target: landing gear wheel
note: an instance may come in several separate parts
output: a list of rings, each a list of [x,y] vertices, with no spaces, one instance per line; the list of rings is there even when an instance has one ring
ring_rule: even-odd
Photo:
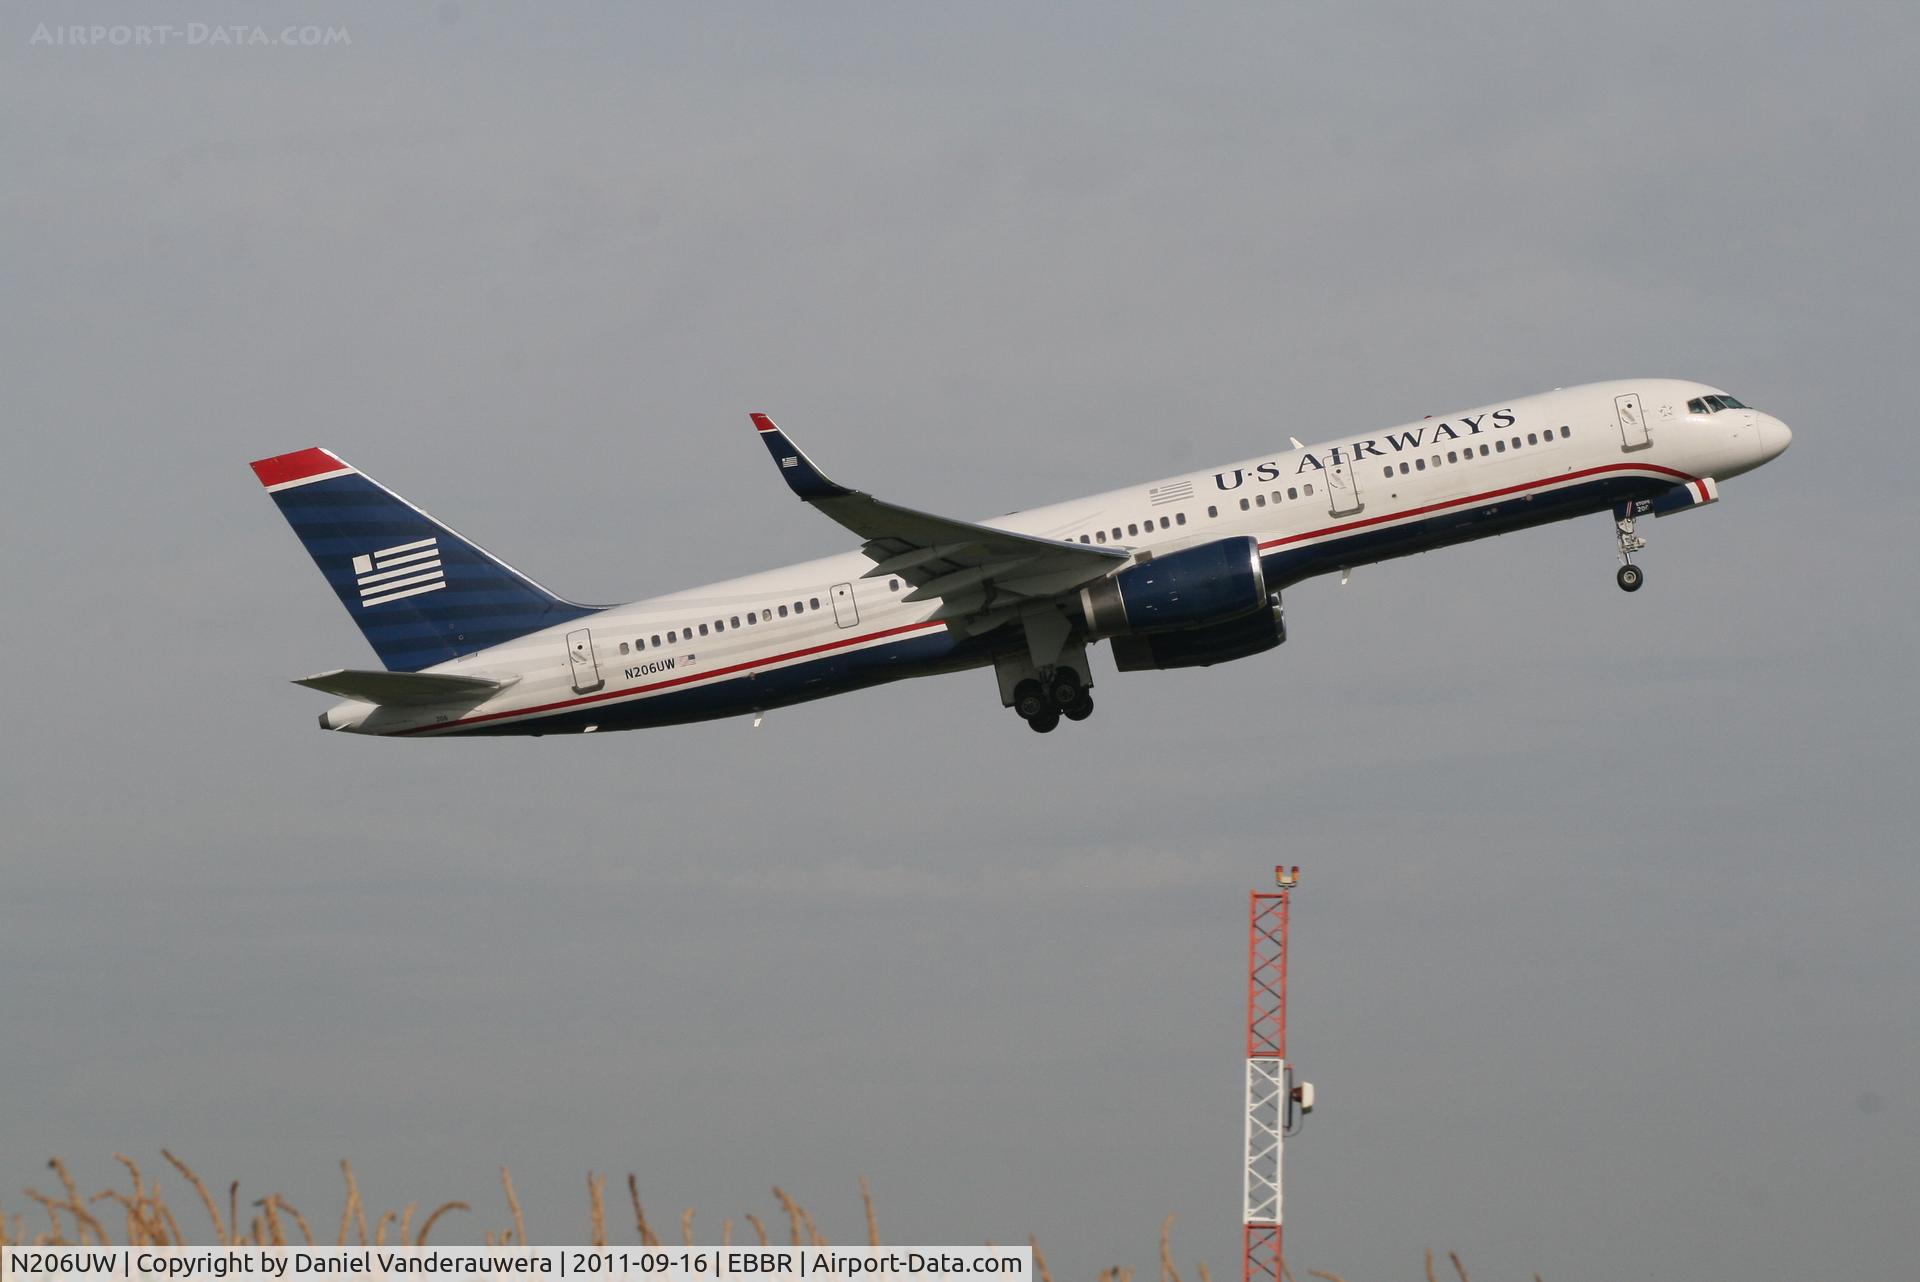
[[[1094,706],[1091,694],[1083,691],[1080,701],[1070,707],[1064,709],[1062,714],[1069,720],[1076,722],[1084,721],[1091,715]]]
[[[1643,584],[1643,574],[1639,567],[1631,564],[1620,566],[1615,579],[1622,590],[1629,592],[1637,591]]]
[[[1038,680],[1027,678],[1016,684],[1013,694],[1013,706],[1017,714],[1024,719],[1030,721],[1052,710],[1047,693]]]
[[[1052,731],[1058,726],[1061,716],[1059,712],[1052,710],[1046,710],[1039,715],[1029,718],[1028,723],[1031,729],[1039,733],[1047,733]]]
[[[1069,668],[1061,668],[1052,675],[1047,682],[1046,693],[1054,707],[1063,711],[1076,706],[1085,696],[1085,691],[1077,673]]]

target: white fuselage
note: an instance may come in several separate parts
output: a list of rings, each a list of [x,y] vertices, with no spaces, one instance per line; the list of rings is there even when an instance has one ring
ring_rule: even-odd
[[[1784,450],[1790,434],[1776,418],[1746,408],[1690,414],[1687,403],[1717,390],[1691,381],[1651,379],[1591,384],[1493,404],[1458,414],[1276,450],[1226,465],[993,518],[980,524],[1015,532],[1157,555],[1231,536],[1254,536],[1274,588],[1320,573],[1611,507],[1620,500],[1749,471]],[[874,562],[855,551],[611,607],[568,627],[549,628],[429,669],[513,681],[481,704],[450,710],[343,702],[325,716],[328,727],[378,734],[529,733],[676,722],[747,713],[895,678],[992,663],[992,647],[949,636],[941,600],[907,601],[912,586],[895,577],[866,577]],[[584,671],[567,638],[590,632],[590,670]]]

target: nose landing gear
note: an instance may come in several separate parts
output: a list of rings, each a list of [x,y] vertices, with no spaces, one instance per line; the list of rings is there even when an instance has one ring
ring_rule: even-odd
[[[1616,575],[1616,582],[1623,591],[1632,592],[1640,588],[1644,580],[1643,571],[1632,563],[1632,554],[1642,550],[1647,546],[1646,542],[1636,534],[1636,517],[1629,508],[1623,515],[1620,509],[1616,509],[1616,529],[1621,565]]]

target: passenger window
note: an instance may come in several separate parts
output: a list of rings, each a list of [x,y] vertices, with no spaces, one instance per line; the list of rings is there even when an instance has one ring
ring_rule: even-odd
[[[1299,496],[1296,488],[1290,486],[1287,492],[1288,500],[1297,499]]]
[[[629,644],[623,641],[619,645],[619,652],[621,655],[625,655],[629,653]]]
[[[1490,448],[1486,443],[1482,443],[1479,447],[1479,454],[1484,457],[1490,455]]]
[[[669,644],[676,644],[678,640],[677,632],[670,630],[667,635],[667,640]]]
[[[701,636],[706,636],[709,632],[708,624],[701,623],[698,630]]]
[[[816,610],[820,609],[820,602],[818,598],[809,598],[809,608]]]
[[[1091,542],[1090,536],[1084,534],[1078,537],[1078,541],[1084,544],[1087,544]]]
[[[749,626],[757,624],[758,619],[756,613],[750,611],[746,617],[746,620]]]
[[[1398,464],[1399,471],[1401,475],[1406,475],[1410,474],[1411,468],[1407,462],[1403,461]]]
[[[788,617],[789,611],[788,607],[784,604],[778,607],[778,616],[782,618]]]
[[[1302,488],[1303,494],[1310,497],[1314,491],[1312,482],[1306,482]]]
[[[730,622],[732,627],[738,629],[741,625],[741,621],[739,616],[732,616]]]
[[[1282,501],[1283,496],[1281,492],[1277,490],[1272,493],[1271,498],[1274,505],[1279,505]]]
[[[1171,525],[1170,519],[1164,515],[1159,518],[1159,527],[1163,530],[1169,529]]]
[[[1505,452],[1506,448],[1506,442],[1503,440],[1499,440],[1495,442],[1495,448],[1496,452]]]
[[[797,601],[793,603],[793,611],[796,615],[803,612],[804,607],[802,602]]]
[[[633,649],[637,652],[645,650],[645,642],[643,638],[636,638],[633,643]]]
[[[1104,545],[1107,541],[1107,537],[1104,531],[1097,531],[1095,535],[1096,539],[1099,544]]]
[[[1383,475],[1387,478],[1391,479],[1394,474],[1394,469],[1390,464],[1383,469]]]
[[[1458,458],[1457,451],[1449,450],[1447,456],[1447,461],[1449,464],[1458,463]]]
[[[657,634],[654,634],[651,639],[651,644],[657,649],[662,643],[661,637]]]
[[[1176,513],[1175,521],[1176,525],[1183,526],[1186,524],[1186,520],[1184,512]]]
[[[1113,527],[1111,531],[1112,538],[1116,541],[1120,540],[1122,537],[1122,532],[1120,527]]]
[[[1528,443],[1530,446],[1538,444],[1537,433],[1530,432],[1527,437]]]
[[[900,581],[897,579],[891,579],[889,582],[889,590],[898,592],[900,589]]]
[[[716,633],[724,632],[725,628],[725,620],[715,620],[713,623],[713,628]]]
[[[1419,471],[1425,471],[1427,466],[1425,458],[1415,459],[1415,469]]]
[[[1208,517],[1217,519],[1218,515],[1217,505],[1209,505],[1208,510]]]
[[[1559,430],[1562,439],[1566,439],[1570,437],[1570,427],[1564,424]]]
[[[1138,536],[1138,527],[1137,523],[1129,523],[1127,528],[1129,536]]]
[[[1431,465],[1435,468],[1441,467],[1441,460],[1438,454],[1431,457]]]

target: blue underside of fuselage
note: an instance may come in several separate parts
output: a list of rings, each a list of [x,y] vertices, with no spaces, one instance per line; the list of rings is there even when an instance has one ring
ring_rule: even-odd
[[[753,672],[631,699],[591,702],[526,719],[450,727],[433,733],[440,735],[538,735],[658,727],[753,713],[897,680],[986,664],[997,651],[1025,648],[1017,629],[1007,628],[985,636],[961,639],[942,628],[765,671]],[[1672,481],[1615,476],[1531,496],[1519,495],[1402,524],[1362,529],[1306,546],[1269,550],[1261,556],[1267,582],[1274,590],[1343,568],[1385,560],[1612,508],[1617,501],[1654,496],[1672,487]],[[1364,507],[1352,519],[1367,520]]]
[[[1674,488],[1673,480],[1617,475],[1535,495],[1518,495],[1434,515],[1416,522],[1355,530],[1340,537],[1300,547],[1275,549],[1263,553],[1262,562],[1269,588],[1279,589],[1320,574],[1408,555],[1600,511],[1610,511],[1617,501],[1655,496]],[[1353,519],[1364,521],[1368,515],[1364,507]]]
[[[998,634],[962,640],[942,628],[797,663],[624,700],[613,699],[562,710],[524,720],[453,728],[443,732],[467,735],[520,735],[650,728],[749,714],[902,679],[990,662]]]

